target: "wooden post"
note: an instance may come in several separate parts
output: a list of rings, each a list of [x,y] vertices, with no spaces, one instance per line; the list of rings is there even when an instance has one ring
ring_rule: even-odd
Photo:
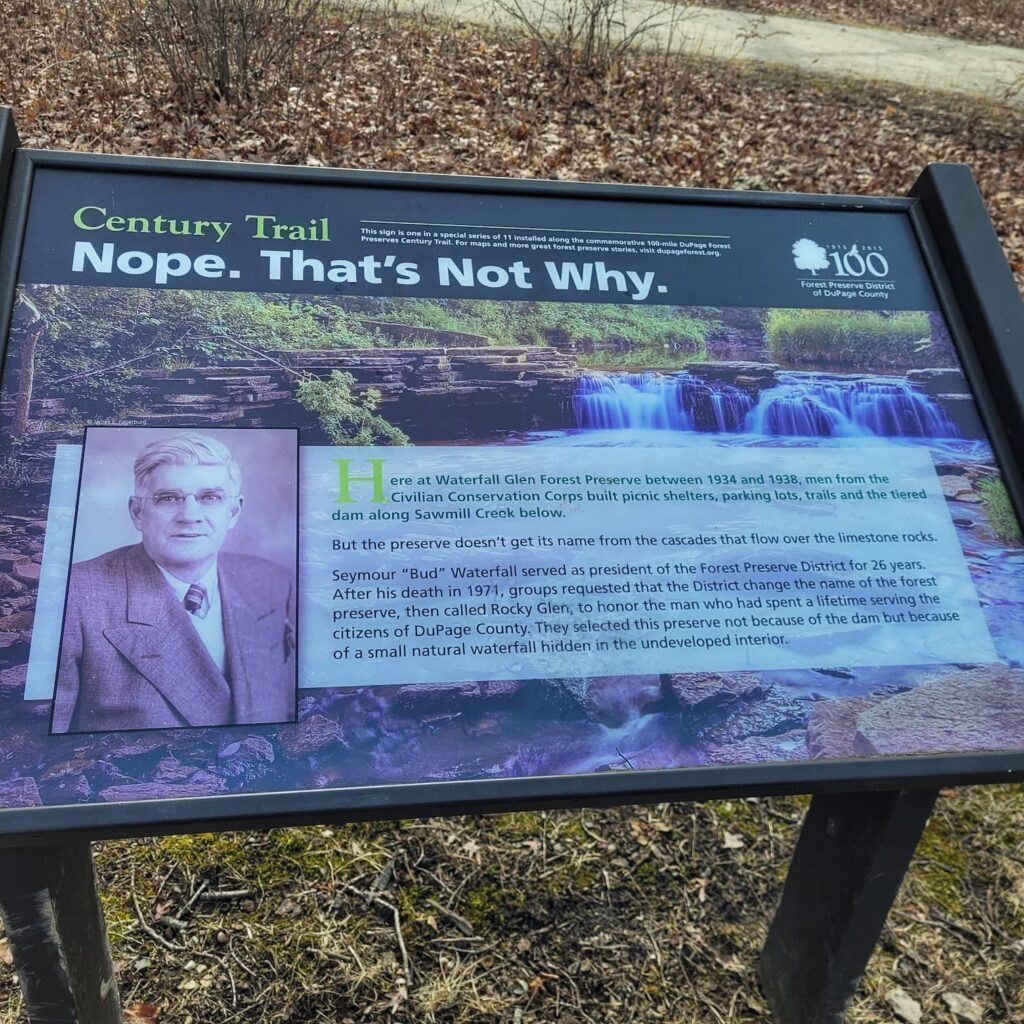
[[[0,849],[0,909],[21,987],[30,1024],[122,1024],[121,1009],[89,844],[78,841],[49,846]]]
[[[778,1024],[841,1024],[847,1006],[857,988],[938,794],[933,790],[814,796],[802,828],[782,896],[762,953],[759,968],[760,983]]]

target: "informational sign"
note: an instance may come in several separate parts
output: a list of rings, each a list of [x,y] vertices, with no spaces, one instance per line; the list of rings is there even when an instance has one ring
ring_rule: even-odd
[[[37,158],[22,167],[23,222],[7,231],[16,274],[0,398],[4,445],[0,458],[0,809],[93,807],[113,829],[155,819],[139,809],[194,798],[224,801],[291,796],[307,807],[406,806],[394,787],[512,781],[563,779],[583,795],[634,772],[671,772],[728,787],[737,768],[770,768],[779,780],[837,779],[841,766],[1024,749],[1024,548],[1005,484],[905,202],[771,202],[638,190],[556,189],[478,181],[320,175]]]

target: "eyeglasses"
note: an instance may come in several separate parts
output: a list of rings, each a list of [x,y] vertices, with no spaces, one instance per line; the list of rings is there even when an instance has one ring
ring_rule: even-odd
[[[188,498],[193,497],[201,508],[208,511],[214,511],[220,509],[233,497],[224,491],[217,489],[210,489],[197,492],[162,491],[150,496],[134,496],[137,501],[151,501],[155,508],[162,513],[173,513],[183,508]]]

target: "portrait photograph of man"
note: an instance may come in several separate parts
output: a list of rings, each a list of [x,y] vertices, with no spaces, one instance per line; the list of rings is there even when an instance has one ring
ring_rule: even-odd
[[[91,426],[86,434],[53,709],[51,732],[62,733],[243,725],[294,721],[296,696],[295,584],[297,492],[297,435],[291,430],[214,429],[205,431]]]

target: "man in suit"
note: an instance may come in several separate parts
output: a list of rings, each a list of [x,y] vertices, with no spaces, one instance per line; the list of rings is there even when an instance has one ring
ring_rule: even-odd
[[[55,733],[274,723],[295,720],[295,642],[291,574],[264,559],[220,551],[242,512],[241,471],[226,447],[211,436],[188,432],[147,444],[134,461],[135,490],[128,500],[128,511],[142,541],[74,565],[70,575],[52,724]]]

